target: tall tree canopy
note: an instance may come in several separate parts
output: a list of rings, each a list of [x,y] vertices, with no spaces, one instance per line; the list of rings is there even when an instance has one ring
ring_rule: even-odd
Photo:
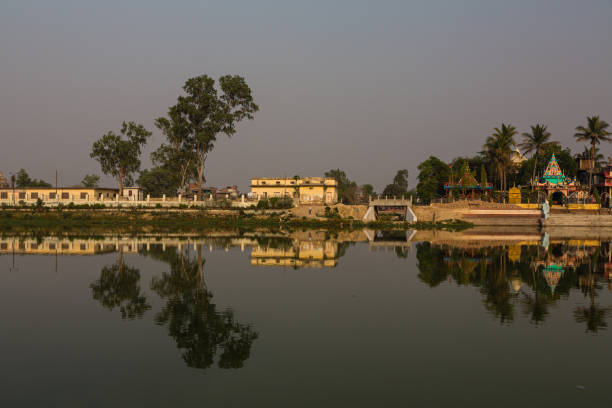
[[[587,126],[580,126],[576,127],[576,132],[574,136],[578,142],[586,142],[591,144],[591,163],[594,163],[595,146],[599,144],[603,141],[609,142],[612,141],[611,133],[607,130],[610,124],[602,120],[596,115],[591,117],[587,117]],[[589,188],[592,184],[593,165],[589,170],[590,175],[589,180]]]
[[[500,188],[505,189],[506,187],[506,178],[508,170],[511,165],[510,155],[513,147],[515,144],[514,137],[517,133],[516,128],[510,124],[506,125],[503,122],[499,128],[494,128],[494,133],[486,139],[482,152],[491,164],[491,170],[495,171],[496,176],[500,183]]]
[[[190,134],[190,129],[185,117],[182,117],[177,105],[170,107],[167,117],[160,117],[155,120],[156,127],[161,130],[162,134],[166,137],[167,143],[163,143],[158,149],[151,154],[152,163],[160,169],[151,170],[158,173],[163,169],[165,173],[172,173],[172,177],[164,177],[166,183],[172,178],[174,187],[169,190],[179,190],[184,191],[186,184],[195,178],[197,173],[196,161],[195,140]]]
[[[129,123],[123,122],[119,136],[111,130],[100,139],[94,142],[90,156],[99,162],[103,173],[111,176],[117,179],[119,187],[119,194],[122,195],[124,186],[126,182],[132,183],[132,175],[140,169],[141,162],[140,161],[141,150],[151,135],[143,126],[130,121]]]
[[[531,132],[524,132],[522,135],[523,141],[519,144],[519,148],[521,148],[525,154],[533,153],[534,161],[533,165],[532,184],[536,174],[536,167],[537,159],[541,154],[544,147],[549,141],[551,134],[547,129],[547,126],[540,124],[536,124],[535,126],[531,126]]]
[[[236,75],[226,75],[219,78],[219,91],[215,85],[215,80],[207,75],[201,75],[187,80],[183,87],[184,95],[178,97],[177,104],[169,109],[171,125],[177,124],[177,130],[171,127],[181,141],[180,145],[192,149],[197,175],[199,190],[198,194],[201,199],[205,163],[208,155],[213,149],[218,135],[223,134],[230,136],[236,133],[236,127],[239,122],[245,119],[253,119],[255,114],[259,109],[251,94],[251,90],[243,77]],[[164,124],[158,122],[158,126]]]
[[[394,177],[393,182],[385,187],[382,194],[386,196],[404,197],[408,191],[408,170],[402,169],[397,171],[396,175]]]

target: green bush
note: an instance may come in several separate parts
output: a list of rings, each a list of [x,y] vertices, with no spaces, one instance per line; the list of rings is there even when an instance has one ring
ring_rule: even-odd
[[[273,197],[269,199],[269,204],[270,208],[277,209],[285,209],[292,208],[294,204],[293,199],[292,199],[288,197]]]

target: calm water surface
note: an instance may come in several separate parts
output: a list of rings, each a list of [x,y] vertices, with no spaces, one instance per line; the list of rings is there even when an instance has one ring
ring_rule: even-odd
[[[272,236],[157,237],[35,238],[0,237],[1,391],[3,406],[206,406],[210,407],[279,406],[492,406],[540,405],[545,406],[605,406],[612,377],[612,337],[608,328],[612,314],[610,242],[577,238],[554,240],[547,236],[467,239],[447,233],[445,240],[414,240],[414,236],[367,231],[342,236],[318,231]]]

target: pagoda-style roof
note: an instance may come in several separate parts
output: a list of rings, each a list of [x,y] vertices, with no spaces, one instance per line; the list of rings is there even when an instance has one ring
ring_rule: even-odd
[[[564,180],[565,180],[565,176],[559,166],[554,153],[553,154],[548,164],[543,177],[544,180],[552,184],[563,184]]]

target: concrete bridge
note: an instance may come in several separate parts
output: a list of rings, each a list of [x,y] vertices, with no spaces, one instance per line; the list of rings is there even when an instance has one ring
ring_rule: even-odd
[[[412,206],[412,198],[406,199],[407,198],[385,197],[376,197],[374,198],[370,198],[368,208],[362,220],[365,222],[377,221],[379,214],[383,213],[400,215],[405,220],[409,222],[416,222],[417,218],[411,208]]]

